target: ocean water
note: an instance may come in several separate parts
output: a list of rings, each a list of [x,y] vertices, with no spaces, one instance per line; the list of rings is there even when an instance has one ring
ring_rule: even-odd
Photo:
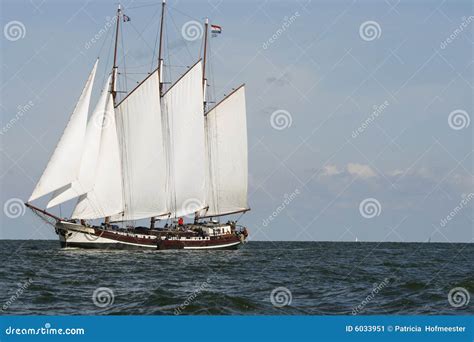
[[[404,243],[291,242],[250,242],[238,250],[223,251],[133,251],[61,249],[57,241],[5,241],[0,241],[0,309],[4,315],[16,314],[57,315],[194,315],[261,315],[276,314],[280,315],[389,314],[401,314],[466,315],[474,313],[474,258],[474,244]]]

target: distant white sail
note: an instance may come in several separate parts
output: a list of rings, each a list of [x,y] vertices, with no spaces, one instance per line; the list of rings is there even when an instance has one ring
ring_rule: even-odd
[[[206,136],[206,204],[209,208],[203,211],[203,216],[216,216],[245,211],[248,207],[247,198],[248,176],[247,136],[245,92],[243,85],[207,113],[205,118]]]
[[[72,216],[73,218],[88,219],[96,219],[117,214],[123,210],[122,175],[121,169],[119,145],[118,141],[114,109],[112,94],[109,94],[102,129],[99,157],[94,182],[93,189],[86,194],[80,196]]]
[[[77,177],[77,173],[80,165],[87,124],[87,119],[91,94],[97,67],[98,61],[96,61],[74,110],[59,142],[31,196],[28,201],[32,201],[51,192],[66,186]]]
[[[168,178],[166,192],[168,196],[168,208],[173,218],[191,214],[204,207],[205,199],[204,132],[203,95],[202,78],[202,66],[200,60],[166,92],[162,99],[163,124],[168,164],[167,173]]]
[[[48,203],[47,208],[57,205],[86,193],[93,188],[96,169],[99,153],[102,128],[102,123],[104,119],[109,92],[111,76],[109,76],[98,102],[93,113],[89,119],[87,126],[86,135],[78,175],[67,187],[56,190],[53,194],[52,198]]]
[[[122,168],[124,183],[124,213],[111,217],[112,221],[134,220],[167,214],[167,197],[165,193],[166,181],[166,159],[163,142],[160,101],[159,79],[158,72],[156,71],[146,79],[117,106],[116,113],[119,141],[121,146]]]

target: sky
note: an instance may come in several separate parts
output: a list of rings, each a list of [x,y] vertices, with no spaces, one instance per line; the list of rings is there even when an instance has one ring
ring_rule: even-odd
[[[210,40],[210,69],[211,97],[217,101],[242,83],[246,84],[249,166],[249,203],[252,210],[238,221],[249,227],[252,240],[364,241],[433,242],[473,242],[473,124],[473,9],[471,1],[271,1],[169,0],[166,14],[165,55],[167,81],[172,82],[200,57],[202,24],[205,17],[222,27],[222,34]],[[111,46],[113,30],[109,24],[116,10],[117,1],[1,0],[1,131],[0,178],[2,209],[0,239],[56,239],[54,231],[21,205],[30,195],[60,137],[95,60],[100,55],[99,76],[94,91],[94,102],[111,66]],[[120,89],[127,92],[156,65],[156,38],[158,30],[160,2],[148,1],[123,1],[124,11],[132,20],[122,25],[119,54]],[[73,206],[73,201],[52,211],[66,217]],[[44,207],[48,198],[34,202]]]

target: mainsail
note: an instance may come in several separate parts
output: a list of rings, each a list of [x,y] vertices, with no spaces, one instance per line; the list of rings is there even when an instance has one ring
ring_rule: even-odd
[[[119,146],[117,134],[113,100],[112,94],[109,93],[103,122],[102,123],[102,132],[101,136],[99,157],[96,170],[93,189],[86,194],[81,195],[75,208],[72,217],[83,219],[95,219],[113,215],[123,211],[122,176]]]
[[[206,217],[223,215],[247,211],[248,207],[247,198],[247,178],[248,170],[246,114],[245,101],[245,90],[243,84],[213,108],[205,115],[206,139],[206,204],[207,208],[201,215]]]
[[[148,77],[116,107],[117,127],[121,150],[121,158],[124,188],[124,209],[122,213],[111,217],[112,221],[119,221],[134,220],[167,214],[167,198],[164,190],[166,185],[166,160],[163,142],[162,125],[162,118],[160,104],[159,75],[158,70],[156,70]]]
[[[205,206],[204,129],[202,70],[201,60],[199,61],[170,88],[164,95],[162,99],[162,105],[164,137],[167,161],[167,185],[165,191],[167,195],[167,206],[172,217],[178,217],[193,214]]]
[[[79,99],[60,140],[41,177],[29,199],[29,202],[66,186],[77,177],[77,173],[80,165],[87,124],[87,119],[91,94],[98,62],[97,60],[89,76]]]
[[[109,76],[95,109],[88,122],[79,170],[76,178],[66,187],[56,190],[53,195],[47,206],[49,208],[84,194],[91,190],[94,184],[94,179],[99,153],[102,128],[109,93],[111,77]]]

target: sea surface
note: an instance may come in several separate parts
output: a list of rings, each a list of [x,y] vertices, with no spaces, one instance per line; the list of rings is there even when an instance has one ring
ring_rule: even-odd
[[[466,315],[474,313],[474,244],[329,242],[249,242],[238,250],[220,251],[136,251],[61,249],[57,241],[14,241],[2,240],[0,246],[0,314],[10,315],[103,315],[270,315],[399,314]]]

